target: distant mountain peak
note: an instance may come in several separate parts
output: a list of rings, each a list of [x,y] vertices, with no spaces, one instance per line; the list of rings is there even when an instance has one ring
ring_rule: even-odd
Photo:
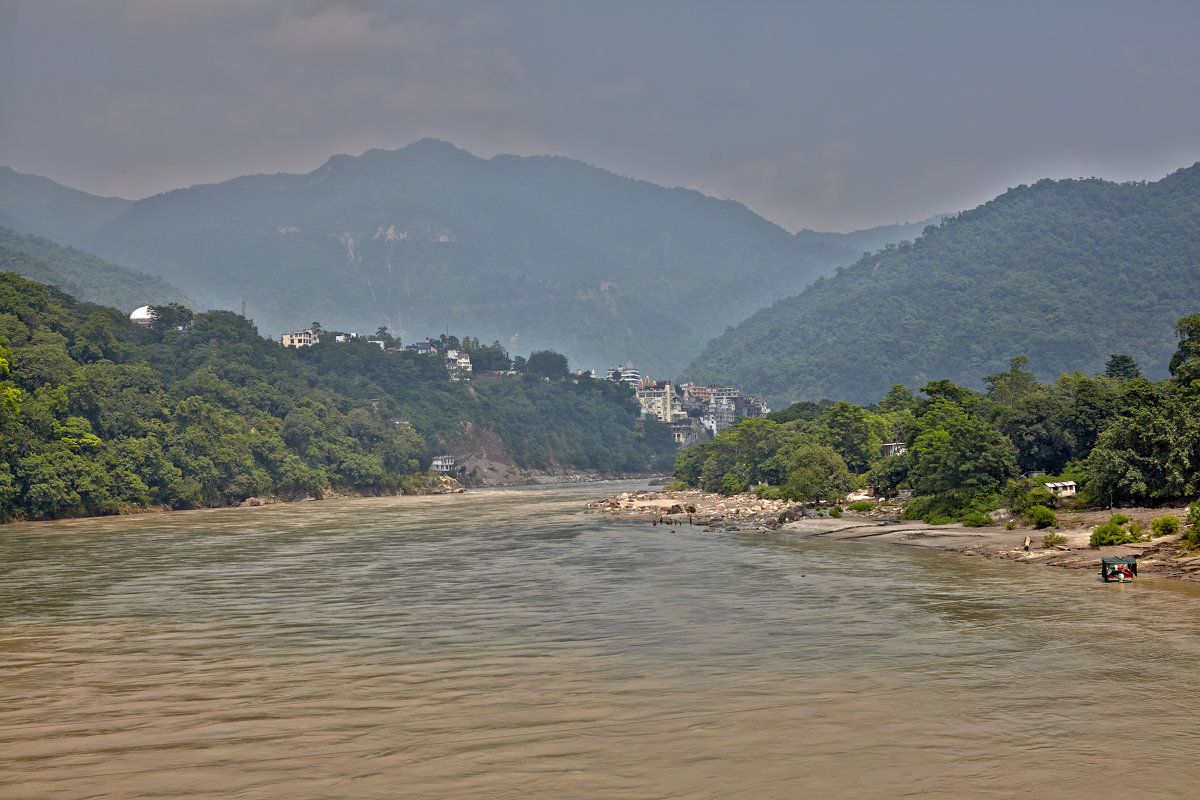
[[[384,151],[374,150],[368,152],[397,152],[443,154],[475,157],[467,151],[458,147],[447,141],[430,137],[424,137],[396,151]]]

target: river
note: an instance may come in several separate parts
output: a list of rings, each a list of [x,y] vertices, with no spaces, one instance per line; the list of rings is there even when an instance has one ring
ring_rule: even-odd
[[[1141,798],[1196,798],[1200,784],[1200,586],[1163,580],[1104,585],[1092,574],[895,546],[796,540],[780,534],[726,533],[616,521],[584,511],[586,501],[640,483],[474,491],[463,495],[350,500],[3,526],[0,533],[0,796],[7,798],[1088,798],[1111,791]]]

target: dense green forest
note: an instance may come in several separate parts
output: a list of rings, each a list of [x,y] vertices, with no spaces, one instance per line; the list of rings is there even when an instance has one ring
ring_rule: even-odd
[[[684,450],[677,457],[674,474],[683,483],[729,494],[753,489],[764,496],[805,501],[840,497],[855,487],[873,486],[888,492],[903,488],[916,492],[905,513],[934,522],[987,523],[987,511],[1012,504],[1018,511],[1037,505],[1049,506],[1051,497],[1042,486],[1047,480],[1074,480],[1081,488],[1081,501],[1095,505],[1163,503],[1200,497],[1200,313],[1179,320],[1173,329],[1178,339],[1170,365],[1172,377],[1155,383],[1141,376],[1137,363],[1125,353],[1109,357],[1104,375],[1060,374],[1054,383],[1039,383],[1024,357],[1011,358],[1008,370],[982,378],[987,390],[979,393],[944,379],[929,382],[917,393],[897,383],[874,405],[802,402],[762,419],[749,419],[708,442]],[[903,443],[903,453],[884,456],[884,443]],[[1024,474],[1043,471],[1053,476],[1030,481]]]
[[[334,490],[376,494],[413,489],[437,452],[468,424],[489,428],[499,435],[518,466],[633,471],[665,468],[675,452],[668,428],[641,420],[631,388],[614,382],[527,375],[472,382],[451,382],[440,358],[384,350],[365,341],[327,342],[290,350],[260,336],[252,322],[225,310],[194,314],[179,303],[157,306],[154,325],[134,326],[123,311],[77,300],[58,289],[0,272],[0,518],[48,518],[113,513],[140,505],[180,508],[229,504],[254,496],[304,497]],[[464,342],[496,357],[495,350],[465,337]]]
[[[1111,353],[1129,353],[1151,378],[1164,378],[1171,355],[1170,332],[1174,322],[1200,305],[1200,163],[1156,182],[1119,184],[1098,180],[1047,180],[1010,190],[992,201],[931,226],[915,241],[891,245],[812,285],[800,295],[776,302],[710,343],[682,377],[700,382],[737,385],[779,407],[794,401],[833,398],[868,404],[896,382],[915,387],[941,377],[980,390],[980,377],[1003,369],[1011,353],[1026,354],[1031,368],[1044,380],[1052,380],[1055,370],[1098,372]]]
[[[43,284],[53,285],[78,298],[131,311],[149,302],[165,302],[168,298],[188,303],[186,296],[161,278],[131,270],[72,247],[65,247],[43,237],[18,234],[9,228],[0,226],[0,272],[12,272]]]

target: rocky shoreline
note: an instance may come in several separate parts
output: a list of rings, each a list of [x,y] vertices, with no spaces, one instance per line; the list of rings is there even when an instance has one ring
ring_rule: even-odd
[[[975,556],[1098,571],[1102,556],[1137,555],[1140,574],[1200,582],[1200,554],[1186,551],[1179,534],[1157,538],[1151,541],[1094,549],[1087,545],[1092,531],[1109,518],[1109,511],[1060,512],[1060,526],[1054,531],[1066,540],[1048,547],[1043,540],[1047,531],[1034,529],[1001,512],[993,525],[971,529],[960,524],[936,525],[899,519],[899,505],[880,505],[864,513],[840,508],[841,516],[830,516],[830,508],[811,508],[784,501],[763,500],[750,493],[726,497],[694,490],[676,491],[639,490],[601,498],[588,504],[589,511],[642,524],[682,525],[707,531],[769,531],[796,537],[823,540],[877,542],[958,552]],[[1168,514],[1186,518],[1186,509],[1120,509],[1148,529],[1151,519]]]

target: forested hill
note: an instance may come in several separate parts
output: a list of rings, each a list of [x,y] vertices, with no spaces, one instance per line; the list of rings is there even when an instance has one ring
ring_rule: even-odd
[[[1046,181],[1013,189],[988,203],[929,227],[915,242],[892,245],[757,313],[710,343],[683,375],[701,383],[736,384],[780,407],[794,400],[834,399],[870,403],[897,382],[916,388],[937,377],[978,388],[982,376],[1002,372],[1013,356],[1024,355],[1039,378],[1048,379],[1060,372],[1100,372],[1112,354],[1131,354],[1148,378],[1164,377],[1173,351],[1171,329],[1177,320],[1200,309],[1200,163],[1156,182],[1116,184],[1097,179]]]
[[[43,237],[18,234],[9,228],[0,226],[0,272],[12,272],[41,283],[53,285],[81,299],[130,311],[146,303],[190,302],[185,294],[159,277],[131,270],[72,247],[65,247]]]
[[[164,307],[162,316],[148,328],[132,325],[124,311],[80,302],[59,290],[0,272],[0,522],[14,517],[45,518],[113,513],[139,506],[195,507],[235,503],[252,496],[303,497],[333,490],[371,494],[396,492],[419,484],[433,457],[466,429],[485,429],[497,435],[518,467],[631,472],[665,469],[675,454],[668,427],[641,420],[632,389],[620,382],[507,376],[486,382],[450,382],[441,358],[387,351],[365,341],[325,342],[295,351],[258,335],[253,323],[227,310],[193,315],[183,306]]]
[[[465,330],[523,352],[547,348],[566,353],[575,366],[600,369],[632,358],[644,374],[672,377],[710,338],[778,297],[798,292],[814,280],[891,237],[892,228],[849,234],[789,233],[737,203],[630,179],[567,158],[499,156],[484,160],[440,141],[424,140],[395,151],[373,150],[358,157],[338,156],[306,175],[260,175],[173,191],[137,202],[123,215],[83,238],[83,247],[113,261],[165,277],[204,306],[237,310],[245,299],[249,314],[264,332],[274,335],[320,322],[327,327],[370,331],[383,324],[410,340],[448,330]]]

